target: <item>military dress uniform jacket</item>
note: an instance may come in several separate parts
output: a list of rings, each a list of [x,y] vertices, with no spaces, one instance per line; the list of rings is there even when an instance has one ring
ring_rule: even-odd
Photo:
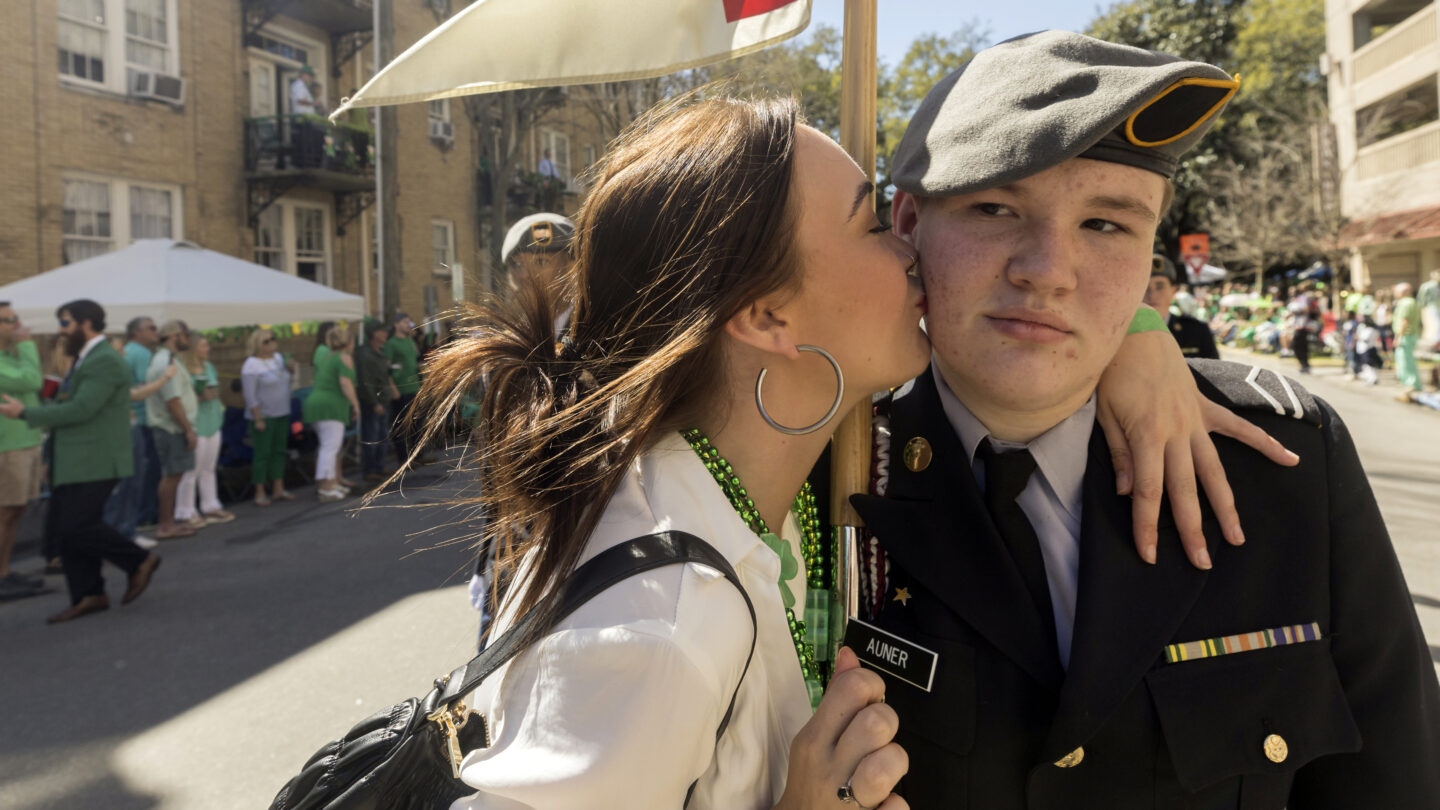
[[[50,478],[52,486],[126,478],[134,474],[130,429],[130,371],[124,359],[104,340],[88,351],[71,374],[55,402],[26,408],[23,417],[30,426],[52,429],[53,454]]]
[[[1195,810],[1345,808],[1440,809],[1440,687],[1394,552],[1349,434],[1330,406],[1270,372],[1248,385],[1244,365],[1196,360],[1191,366],[1203,393],[1249,418],[1301,456],[1298,468],[1279,468],[1231,439],[1216,437],[1249,542],[1231,548],[1207,510],[1204,528],[1215,567],[1207,573],[1188,564],[1168,510],[1162,515],[1157,565],[1145,565],[1133,546],[1130,498],[1115,495],[1115,473],[1100,427],[1094,428],[1084,486],[1076,621],[1068,671],[1062,669],[1019,572],[991,522],[960,442],[945,418],[930,371],[893,402],[890,424],[893,463],[886,498],[858,495],[851,500],[889,558],[890,573],[876,625],[939,655],[929,693],[885,673],[888,703],[900,714],[897,740],[909,754],[910,769],[898,788],[912,807],[999,810],[1189,808]],[[1265,647],[1263,634],[1233,646],[1260,648],[1224,654],[1225,642],[1187,646],[1186,660],[1167,664],[1167,646],[1279,628],[1284,645]],[[898,461],[913,437],[927,438],[934,458],[917,473]]]
[[[1181,347],[1183,355],[1188,359],[1219,359],[1219,353],[1209,326],[1198,319],[1188,316],[1171,314],[1168,319],[1168,324],[1172,334]]]

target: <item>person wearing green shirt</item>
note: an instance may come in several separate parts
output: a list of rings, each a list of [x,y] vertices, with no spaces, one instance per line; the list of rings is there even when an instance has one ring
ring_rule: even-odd
[[[221,445],[220,431],[224,417],[224,406],[219,397],[220,390],[217,372],[209,360],[210,342],[202,335],[193,335],[190,349],[179,354],[176,365],[192,375],[193,389],[198,401],[194,426],[197,437],[194,468],[182,475],[176,494],[175,521],[181,524],[203,521],[205,525],[231,521],[236,515],[225,510],[219,500],[215,470]]]
[[[1416,298],[1419,307],[1422,326],[1421,345],[1432,351],[1440,346],[1440,269],[1430,270],[1429,280],[1420,285]]]
[[[156,523],[158,507],[159,462],[150,428],[147,423],[144,398],[131,401],[131,437],[135,474],[119,483],[108,500],[105,511],[105,520],[126,536],[137,536],[137,525]],[[149,366],[159,342],[158,328],[153,318],[138,315],[126,324],[126,340],[122,354],[128,368],[132,387],[144,385],[147,381]]]
[[[327,343],[328,334],[335,328],[336,324],[332,321],[325,321],[319,325],[316,335],[316,345],[312,357],[312,372],[318,371],[321,362],[331,351]]]
[[[0,394],[0,416],[23,420],[33,427],[51,429],[51,455],[49,516],[59,542],[71,606],[47,619],[49,623],[67,622],[109,608],[101,563],[110,562],[128,573],[129,579],[121,604],[132,602],[146,590],[162,558],[147,552],[102,519],[106,500],[118,481],[134,474],[134,464],[129,433],[130,374],[124,359],[105,340],[105,309],[92,300],[78,299],[59,306],[56,315],[65,351],[76,359],[54,402],[28,406],[10,395]]]
[[[10,559],[20,520],[29,502],[38,497],[41,474],[41,447],[43,431],[17,419],[0,417],[0,601],[39,594],[43,587],[43,579],[25,576],[10,570]],[[39,354],[28,328],[24,326],[8,302],[0,302],[0,391],[13,397],[27,407],[38,405],[38,394],[43,384]]]
[[[354,353],[357,381],[357,396],[361,405],[361,424],[360,429],[362,472],[366,481],[376,483],[384,480],[386,433],[389,427],[388,406],[398,394],[390,375],[389,364],[383,350],[390,336],[390,325],[372,319],[365,324],[365,341]]]
[[[404,465],[411,456],[414,438],[406,427],[406,420],[413,402],[420,389],[420,382],[418,370],[418,351],[413,338],[414,322],[406,313],[398,312],[392,320],[394,334],[385,344],[385,356],[390,365],[391,377],[399,395],[391,403],[390,413],[391,423],[391,438],[397,457],[397,463]]]
[[[1413,287],[1407,282],[1402,282],[1394,286],[1395,303],[1392,312],[1392,326],[1395,338],[1395,358],[1396,376],[1400,383],[1412,391],[1422,391],[1416,355],[1420,331],[1419,305],[1413,295]],[[1402,394],[1399,400],[1409,402],[1408,397]]]
[[[156,539],[176,539],[192,535],[197,527],[180,525],[175,522],[175,501],[181,477],[194,468],[194,452],[198,439],[194,426],[197,415],[198,403],[191,374],[182,367],[177,367],[176,373],[161,389],[146,400],[147,419],[160,461],[162,477],[158,488],[159,516]],[[183,321],[173,320],[165,323],[160,330],[162,345],[155,352],[146,380],[158,380],[174,360],[174,355],[190,349],[188,326]]]
[[[360,409],[355,386],[356,379],[349,330],[344,326],[335,326],[326,337],[330,351],[320,362],[316,369],[313,387],[302,408],[304,421],[315,430],[320,443],[316,458],[317,493],[320,501],[341,500],[350,491],[340,484],[339,459],[346,426],[359,416]]]

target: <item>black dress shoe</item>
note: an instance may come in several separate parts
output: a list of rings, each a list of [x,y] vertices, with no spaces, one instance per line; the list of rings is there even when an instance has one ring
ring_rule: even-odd
[[[108,597],[103,594],[85,596],[78,602],[65,610],[51,616],[47,619],[47,623],[52,624],[66,622],[109,609]]]
[[[148,585],[153,574],[160,566],[162,559],[159,555],[151,553],[141,564],[130,577],[128,587],[121,601],[122,605],[128,604],[140,596]]]

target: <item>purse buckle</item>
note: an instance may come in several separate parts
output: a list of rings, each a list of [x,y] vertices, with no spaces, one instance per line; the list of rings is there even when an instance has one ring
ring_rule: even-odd
[[[451,707],[442,706],[427,716],[428,720],[438,723],[445,737],[446,751],[452,770],[452,778],[459,779],[463,755],[457,734],[468,723],[470,716],[464,703],[460,702]]]

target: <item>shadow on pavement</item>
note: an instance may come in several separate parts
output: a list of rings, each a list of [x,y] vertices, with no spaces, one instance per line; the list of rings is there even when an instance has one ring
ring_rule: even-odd
[[[353,510],[359,499],[317,504],[312,489],[298,490],[299,500],[262,509],[246,504],[232,506],[239,519],[203,530],[196,537],[160,545],[165,564],[144,596],[129,606],[118,605],[125,575],[106,566],[111,610],[64,625],[46,626],[43,618],[65,605],[60,578],[49,578],[59,593],[0,605],[0,636],[5,642],[0,708],[5,727],[0,741],[0,807],[29,810],[103,805],[108,810],[142,810],[157,806],[159,798],[135,791],[113,767],[115,751],[124,741],[167,722],[281,662],[413,595],[466,581],[471,566],[468,544],[429,548],[468,533],[459,512],[437,506],[460,489],[462,476],[449,478],[443,461],[408,475],[403,498],[391,493],[377,500],[418,507]],[[226,752],[228,728],[216,728],[213,740],[217,779],[226,782],[224,760],[239,762],[254,751]],[[262,718],[284,734],[285,717]],[[342,730],[357,717],[335,719],[336,731]],[[430,534],[423,529],[459,523]]]

